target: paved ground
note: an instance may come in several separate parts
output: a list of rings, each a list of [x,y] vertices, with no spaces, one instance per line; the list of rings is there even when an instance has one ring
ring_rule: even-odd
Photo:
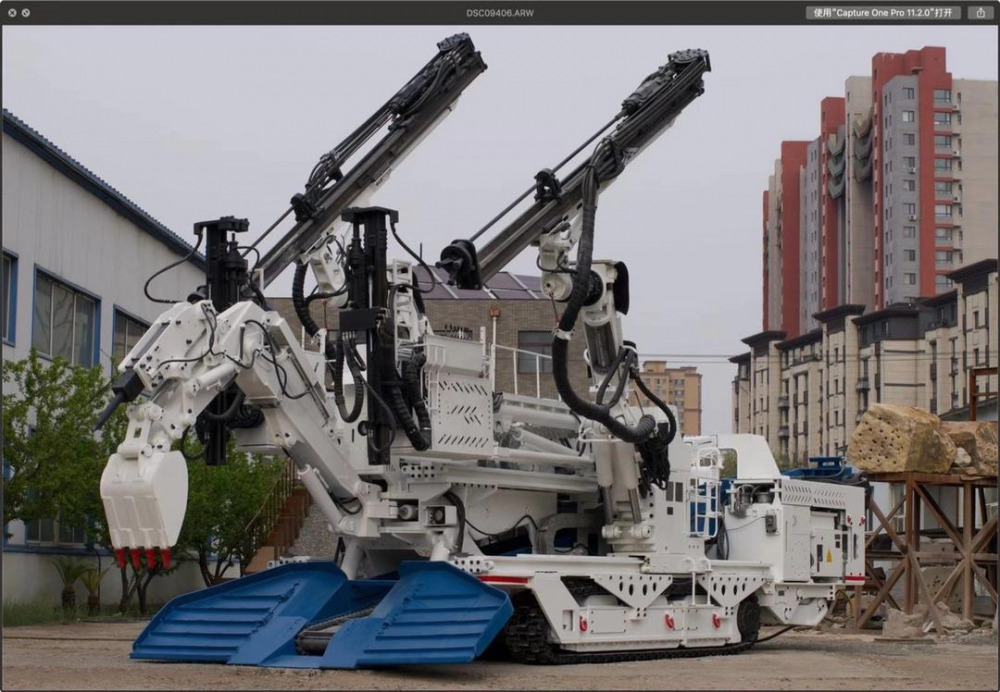
[[[960,642],[902,643],[875,641],[874,636],[793,631],[738,656],[618,664],[539,667],[481,661],[467,666],[409,668],[386,671],[306,671],[137,662],[127,659],[131,643],[142,624],[79,624],[6,629],[3,644],[3,689],[372,689],[434,688],[465,689],[753,689],[967,689],[998,690],[997,641],[995,635],[971,635]]]

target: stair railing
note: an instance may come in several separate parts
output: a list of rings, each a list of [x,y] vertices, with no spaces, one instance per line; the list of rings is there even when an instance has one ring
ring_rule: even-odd
[[[288,459],[269,491],[259,510],[248,524],[244,532],[245,542],[241,557],[240,569],[242,577],[249,563],[262,547],[268,544],[269,535],[275,534],[273,542],[274,560],[276,560],[290,548],[295,537],[287,522],[280,522],[282,512],[297,482],[295,466],[292,460]]]

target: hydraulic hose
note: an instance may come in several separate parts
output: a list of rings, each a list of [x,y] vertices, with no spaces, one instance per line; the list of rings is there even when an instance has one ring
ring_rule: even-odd
[[[419,378],[421,368],[425,359],[422,353],[404,363],[404,375],[402,384],[406,389],[406,398],[400,386],[392,386],[390,398],[393,411],[397,419],[402,425],[405,434],[415,449],[419,451],[423,451],[430,448],[431,442],[430,417],[425,403],[421,395]],[[416,421],[410,412],[407,398],[412,403],[417,415]]]
[[[627,382],[634,356],[632,350],[623,347],[619,352],[614,363],[608,372],[597,391],[596,399],[596,403],[601,405],[605,404],[604,399],[607,389],[613,376],[617,373],[619,374],[619,379],[615,390],[611,398],[606,405],[610,407],[614,406],[618,402],[624,391],[624,387]]]
[[[216,414],[211,412],[206,409],[201,414],[204,419],[213,422],[228,422],[234,418],[245,400],[246,395],[242,390],[238,390],[233,400],[228,408],[220,414]]]
[[[335,342],[328,338],[326,346],[326,358],[331,361],[331,370],[334,392],[334,399],[342,420],[347,423],[354,423],[361,414],[364,402],[364,385],[360,364],[357,362],[352,342],[349,349],[345,342],[343,332],[338,334]],[[354,399],[352,408],[349,412],[346,407],[343,385],[343,369],[345,356],[354,382]]]
[[[319,331],[319,327],[313,319],[310,313],[308,303],[304,294],[304,287],[306,274],[308,268],[306,264],[298,264],[295,269],[293,280],[291,297],[294,310],[300,322],[310,336],[314,336]]]
[[[407,396],[412,404],[422,433],[430,444],[431,428],[431,422],[429,412],[421,391],[421,373],[426,360],[426,355],[422,352],[416,354],[404,364],[404,384],[406,388]]]
[[[569,337],[575,326],[579,313],[588,297],[590,290],[594,232],[596,219],[598,180],[595,168],[603,149],[612,147],[603,142],[596,149],[586,172],[583,183],[582,229],[579,243],[572,291],[558,325],[552,348],[553,375],[558,393],[573,412],[585,418],[601,423],[616,437],[626,442],[637,444],[649,438],[657,429],[656,421],[650,414],[643,415],[634,427],[613,418],[610,406],[589,401],[578,395],[571,384],[568,372],[568,353]]]

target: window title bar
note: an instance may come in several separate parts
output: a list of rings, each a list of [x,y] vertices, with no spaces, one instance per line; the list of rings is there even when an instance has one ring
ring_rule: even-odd
[[[844,25],[997,24],[993,5],[944,4],[940,5],[842,3],[834,5],[776,1],[750,2],[729,0],[709,1],[606,0],[515,2],[466,2],[462,0],[253,0],[237,2],[222,0],[195,2],[88,0],[10,0],[3,4],[0,20],[6,26],[55,25],[543,25],[801,25],[834,24]]]

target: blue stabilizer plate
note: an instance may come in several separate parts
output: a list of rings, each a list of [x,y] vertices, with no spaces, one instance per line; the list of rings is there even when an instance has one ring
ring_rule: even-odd
[[[514,610],[506,594],[443,562],[403,562],[398,581],[350,581],[333,562],[314,562],[292,563],[173,599],[157,614],[133,645],[132,658],[171,661],[206,662],[303,668],[349,668],[470,662],[480,655],[501,630]],[[369,617],[349,621],[333,636],[323,656],[297,655],[294,640],[305,625],[377,605]]]
[[[176,597],[161,609],[133,644],[132,658],[170,661],[213,662],[252,665],[267,665],[270,659],[295,655],[294,638],[303,627],[312,622],[370,607],[380,601],[396,582],[385,581],[350,581],[331,560],[288,564],[202,590]]]
[[[422,664],[463,663],[470,662],[480,655],[500,632],[513,612],[513,607],[506,593],[486,584],[446,563],[438,562],[404,562],[400,568],[400,579],[369,617],[349,622],[333,637],[322,659],[322,668],[351,668]]]

